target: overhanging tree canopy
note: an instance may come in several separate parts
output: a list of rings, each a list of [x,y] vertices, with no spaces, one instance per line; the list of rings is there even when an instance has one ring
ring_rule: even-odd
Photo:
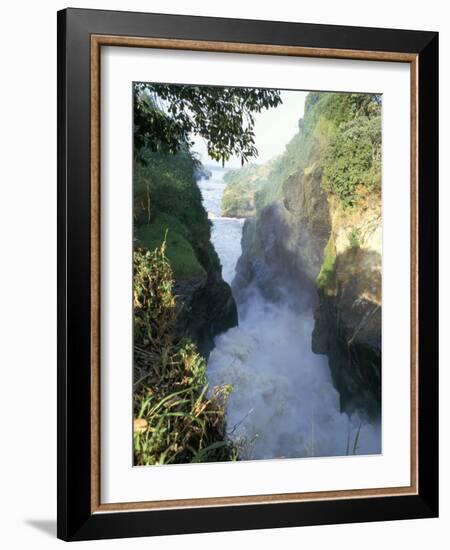
[[[175,85],[136,83],[134,89],[134,138],[135,154],[139,157],[143,149],[148,148],[152,151],[160,151],[175,154],[183,147],[192,144],[191,137],[194,134],[202,136],[206,141],[208,154],[213,160],[225,162],[235,155],[241,158],[242,164],[252,157],[257,155],[254,138],[254,113],[277,106],[282,102],[279,91],[255,88],[229,88],[205,86]]]

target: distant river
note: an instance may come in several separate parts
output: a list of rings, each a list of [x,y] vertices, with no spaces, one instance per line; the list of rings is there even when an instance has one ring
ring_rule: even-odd
[[[218,254],[222,265],[222,275],[224,280],[230,285],[234,277],[236,265],[241,252],[241,240],[243,224],[245,220],[234,218],[221,217],[221,203],[226,184],[223,180],[223,176],[227,172],[223,170],[212,170],[212,175],[210,179],[201,179],[198,183],[203,199],[203,203],[213,224],[211,239]]]

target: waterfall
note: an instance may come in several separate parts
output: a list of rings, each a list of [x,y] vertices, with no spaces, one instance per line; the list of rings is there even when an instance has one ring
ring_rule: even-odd
[[[216,337],[215,347],[210,356],[207,370],[210,387],[221,384],[231,384],[233,388],[227,407],[227,436],[237,444],[242,459],[265,459],[286,457],[339,456],[349,454],[372,454],[380,452],[380,426],[366,423],[356,413],[351,416],[340,412],[339,395],[332,383],[327,357],[311,353],[311,336],[314,324],[313,312],[311,308],[300,311],[292,306],[288,298],[273,304],[262,297],[255,287],[238,297],[242,302],[238,303],[239,325]],[[220,205],[225,185],[222,171],[213,171],[212,179],[199,181],[205,207],[213,224],[212,240],[222,264],[224,279],[230,284],[234,276],[236,264],[241,252],[241,240],[243,220],[221,217]]]

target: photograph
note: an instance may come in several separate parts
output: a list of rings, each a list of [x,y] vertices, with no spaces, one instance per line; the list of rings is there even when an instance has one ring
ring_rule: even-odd
[[[325,525],[378,523],[439,517],[438,207],[439,32],[433,29],[433,17],[406,21],[404,10],[370,10],[370,18],[331,3],[326,22],[320,9],[309,14],[275,10],[271,19],[244,10],[220,14],[208,5],[189,14],[76,8],[59,9],[57,17],[57,475],[57,538],[70,541],[212,533],[230,535],[242,531],[307,527],[304,537]],[[368,537],[379,546],[380,537]]]
[[[133,466],[148,466],[214,462],[379,455],[382,451],[382,94],[163,83],[132,82],[133,136],[133,361]]]

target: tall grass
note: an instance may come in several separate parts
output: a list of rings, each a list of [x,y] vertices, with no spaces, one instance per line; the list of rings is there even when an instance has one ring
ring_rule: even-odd
[[[350,425],[349,428],[347,439],[346,454],[347,455],[356,455],[358,450],[359,444],[359,440],[361,431],[363,424],[361,420],[356,431],[356,433],[352,442],[351,438],[352,438]]]
[[[221,386],[209,389],[206,378],[206,363],[192,342],[178,337],[175,330],[178,311],[175,297],[172,292],[173,281],[171,268],[165,253],[165,239],[161,246],[152,251],[136,248],[134,254],[134,455],[135,465],[145,465],[237,460],[237,450],[226,438],[225,410],[227,397],[231,390],[231,386]]]

